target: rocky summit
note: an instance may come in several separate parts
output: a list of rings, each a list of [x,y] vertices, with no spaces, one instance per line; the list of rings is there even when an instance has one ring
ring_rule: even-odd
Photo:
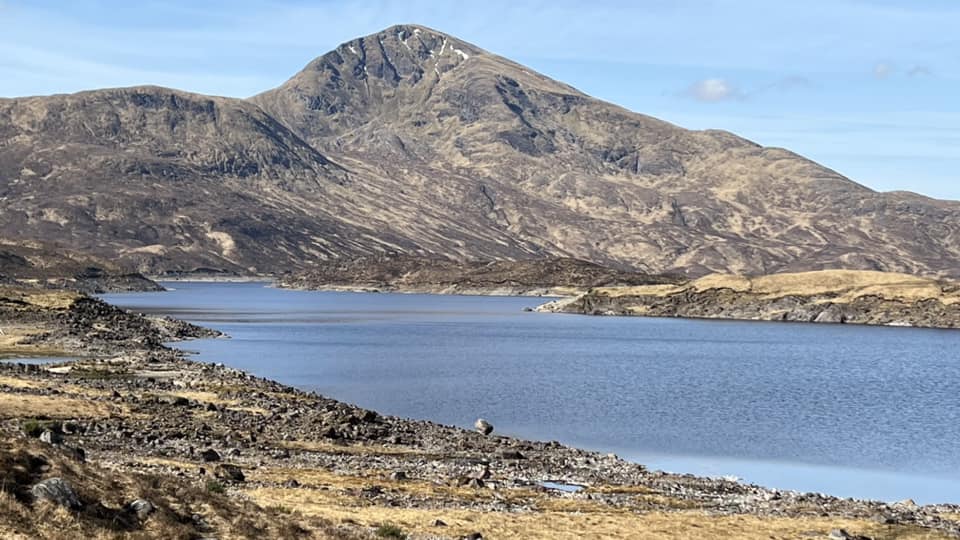
[[[601,101],[471,44],[421,26],[403,25],[345,43],[315,60],[283,85],[247,100],[214,97],[155,87],[98,90],[76,94],[0,100],[0,237],[13,242],[59,242],[81,252],[116,261],[126,271],[187,271],[200,268],[254,274],[309,268],[318,260],[395,254],[457,260],[511,260],[570,257],[651,273],[760,273],[845,268],[957,277],[960,267],[960,204],[901,192],[880,194],[785,149],[764,147],[724,131],[693,131]]]

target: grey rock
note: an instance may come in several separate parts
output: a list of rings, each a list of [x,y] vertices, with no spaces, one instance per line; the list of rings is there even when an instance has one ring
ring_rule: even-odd
[[[814,320],[814,322],[821,323],[842,323],[846,322],[846,318],[841,307],[835,304],[831,304],[831,305],[819,313]]]
[[[131,513],[137,516],[138,519],[142,521],[146,519],[150,515],[156,511],[156,507],[151,502],[144,499],[137,499],[125,505],[126,510]]]
[[[63,439],[60,434],[50,430],[45,430],[40,434],[39,440],[45,443],[53,445],[58,445],[62,443]]]
[[[31,494],[35,500],[47,500],[56,504],[72,510],[76,510],[82,507],[80,500],[71,486],[64,479],[57,477],[44,480],[35,485],[31,489]]]
[[[916,510],[920,507],[916,502],[911,499],[904,499],[906,500],[899,501],[894,504],[895,507],[902,508],[910,510]]]
[[[472,478],[476,479],[483,480],[489,479],[492,475],[490,470],[488,466],[484,466],[478,470],[471,472],[468,476],[468,478]]]
[[[221,457],[217,451],[213,449],[207,449],[201,452],[201,458],[206,462],[215,462],[220,461]]]
[[[484,435],[488,435],[493,432],[494,428],[492,424],[480,417],[474,424],[476,431]]]
[[[485,487],[485,483],[482,479],[473,477],[475,478],[469,478],[465,485],[468,487],[475,488],[479,489]]]
[[[86,453],[84,449],[79,447],[67,447],[65,449],[69,456],[77,462],[82,463],[86,462]]]
[[[277,449],[271,452],[271,457],[274,459],[283,460],[290,459],[291,455],[288,449],[284,448],[280,448],[282,449]]]
[[[217,466],[214,472],[215,476],[220,479],[239,483],[245,481],[245,476],[239,466],[224,463]]]

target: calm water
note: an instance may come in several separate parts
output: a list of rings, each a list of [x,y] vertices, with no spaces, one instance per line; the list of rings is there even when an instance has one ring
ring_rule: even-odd
[[[719,476],[730,475],[773,487],[888,500],[911,498],[920,503],[960,502],[960,332],[919,329],[602,317],[524,313],[521,308],[538,304],[540,299],[287,291],[252,283],[177,283],[173,292],[109,295],[105,299],[142,312],[163,312],[225,331],[233,339],[193,341],[181,346],[198,352],[200,360],[225,364],[386,413],[469,427],[478,416],[491,420],[498,432],[612,452],[663,470]]]

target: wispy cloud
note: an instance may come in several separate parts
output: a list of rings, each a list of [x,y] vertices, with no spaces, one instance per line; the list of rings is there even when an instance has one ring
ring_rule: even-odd
[[[706,103],[713,103],[725,101],[742,99],[745,96],[730,82],[721,78],[708,78],[696,82],[689,86],[681,95]]]
[[[926,77],[933,76],[933,70],[929,67],[925,65],[914,65],[909,71],[908,69],[907,75],[910,77]]]
[[[811,80],[802,76],[792,75],[764,84],[755,87],[751,90],[742,89],[737,83],[724,78],[709,78],[697,81],[682,91],[679,95],[683,97],[706,103],[716,103],[726,101],[741,101],[751,99],[770,92],[788,92],[810,88],[814,86]]]

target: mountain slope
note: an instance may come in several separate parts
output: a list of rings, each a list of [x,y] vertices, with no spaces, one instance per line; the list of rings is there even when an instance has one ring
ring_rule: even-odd
[[[73,95],[0,101],[0,196],[3,202],[0,227],[5,237],[58,241],[91,253],[117,257],[128,264],[149,270],[183,266],[208,266],[241,270],[268,267],[275,261],[327,256],[348,248],[364,231],[328,214],[336,208],[336,191],[351,180],[348,171],[333,163],[258,108],[240,100],[202,96],[162,88],[146,87],[87,92]]]
[[[64,96],[0,100],[0,235],[11,238],[70,240],[76,248],[114,257],[138,270],[166,270],[205,266],[241,271],[273,271],[309,267],[316,260],[388,253],[481,260],[574,257],[615,266],[698,275],[716,271],[754,273],[841,267],[956,276],[960,271],[960,204],[903,193],[879,194],[786,150],[763,147],[723,131],[691,131],[606,103],[455,38],[424,27],[403,24],[345,44],[318,58],[281,86],[246,101],[202,96],[158,88],[107,90]]]
[[[690,131],[605,103],[461,41],[422,27],[400,26],[345,44],[314,62],[282,86],[252,99],[320,150],[375,164],[384,176],[402,176],[428,194],[439,175],[488,209],[487,220],[550,251],[604,262],[644,265],[655,271],[685,271],[698,274],[713,270],[760,272],[842,266],[920,272],[948,271],[942,260],[958,257],[956,225],[958,206],[906,194],[879,194],[788,151],[763,147],[721,131]]]

